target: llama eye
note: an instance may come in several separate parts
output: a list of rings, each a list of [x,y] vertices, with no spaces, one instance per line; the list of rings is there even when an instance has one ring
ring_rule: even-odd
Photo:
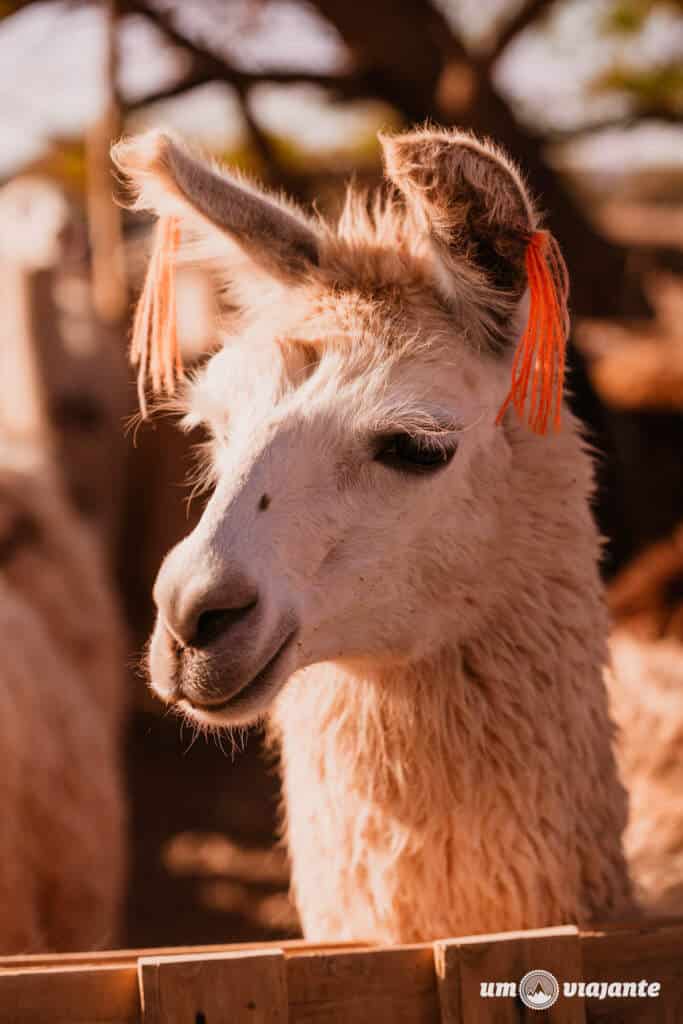
[[[375,455],[375,460],[388,467],[414,473],[426,473],[436,471],[449,463],[457,449],[457,444],[449,440],[449,444],[426,435],[395,434],[384,438]]]

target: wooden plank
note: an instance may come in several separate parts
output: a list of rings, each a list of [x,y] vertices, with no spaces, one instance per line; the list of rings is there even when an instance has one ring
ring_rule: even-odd
[[[289,1024],[439,1024],[439,1014],[432,948],[427,944],[352,952],[301,955],[287,961],[289,997]]]
[[[139,962],[139,979],[144,1024],[288,1024],[287,980],[284,954],[280,951],[268,950],[257,952],[204,954],[196,956],[144,957]]]
[[[156,947],[133,949],[96,951],[77,953],[19,955],[0,957],[0,974],[6,970],[14,972],[21,970],[41,970],[47,967],[72,966],[95,967],[109,965],[136,967],[140,957],[180,956],[229,952],[255,951],[272,949],[281,950],[288,956],[318,952],[330,952],[346,950],[359,950],[370,948],[369,943],[313,943],[302,940],[285,940],[281,941],[170,947]]]
[[[45,970],[39,973],[7,972],[0,975],[0,1024],[140,1024],[141,1018],[137,973],[133,967],[105,967],[95,970],[71,967]]]
[[[667,915],[649,915],[645,916],[643,912],[638,912],[625,917],[603,921],[595,921],[590,927],[580,931],[580,937],[593,936],[598,933],[616,934],[624,931],[641,933],[656,932],[662,929],[683,928],[683,916]]]
[[[589,991],[586,999],[587,1019],[592,1024],[632,1024],[679,1024],[683,1019],[683,924],[678,922],[653,928],[647,923],[624,930],[589,933],[584,934],[581,939],[585,984],[615,981],[659,983],[662,988],[656,997],[601,998]]]
[[[585,1024],[586,1016],[582,998],[564,998],[561,991],[563,982],[579,982],[582,978],[581,950],[578,929],[566,927],[468,937],[435,942],[434,951],[442,1024],[516,1024],[520,1021],[533,1021],[538,1024],[538,1011],[524,1006],[515,993],[524,975],[533,970],[548,970],[560,984],[560,994],[556,1003],[544,1012],[543,1020],[557,1024]],[[511,986],[496,996],[484,996],[484,985],[498,983]]]

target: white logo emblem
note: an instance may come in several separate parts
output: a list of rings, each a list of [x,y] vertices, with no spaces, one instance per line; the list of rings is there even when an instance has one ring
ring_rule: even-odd
[[[524,1005],[530,1009],[543,1010],[550,1008],[557,1001],[559,994],[559,985],[556,979],[550,972],[543,970],[532,970],[523,977],[519,985],[518,991],[519,997]]]

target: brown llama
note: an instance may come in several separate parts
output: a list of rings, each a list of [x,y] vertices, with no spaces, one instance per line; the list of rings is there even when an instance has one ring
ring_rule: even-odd
[[[116,944],[122,917],[126,869],[126,819],[122,756],[125,702],[125,635],[99,541],[70,508],[54,466],[43,450],[0,436],[0,472],[0,747],[4,765],[0,786],[2,817],[0,850],[0,954],[11,954],[92,949]]]
[[[163,134],[118,144],[114,158],[137,189],[137,204],[162,216],[133,335],[143,385],[148,371],[156,390],[173,391],[179,371],[173,333],[173,263],[180,227],[204,239],[242,311],[238,322],[227,323],[221,349],[188,381],[179,400],[190,424],[203,424],[211,435],[211,497],[198,527],[166,558],[155,587],[158,615],[149,657],[153,690],[195,723],[210,729],[244,725],[265,716],[280,744],[287,838],[295,896],[306,936],[319,940],[364,939],[390,942],[604,919],[630,911],[633,897],[620,842],[628,807],[616,772],[603,671],[607,658],[607,621],[598,569],[600,542],[588,507],[593,488],[591,464],[573,417],[560,409],[566,297],[561,261],[513,164],[498,149],[459,132],[428,129],[381,140],[392,189],[373,203],[350,191],[339,223],[331,226],[196,158]]]
[[[0,499],[0,832],[0,954],[76,951],[117,944],[125,896],[127,834],[123,763],[123,731],[126,709],[125,634],[100,531],[77,513],[68,493],[61,437],[52,423],[54,377],[61,383],[66,377],[48,371],[45,324],[52,309],[47,300],[59,251],[56,243],[65,225],[63,202],[52,187],[17,181],[0,191],[2,270],[0,277]],[[2,1020],[18,1020],[22,1012],[13,1000],[4,1000],[0,1012]],[[61,335],[55,331],[48,336],[55,344],[48,357],[56,359]]]

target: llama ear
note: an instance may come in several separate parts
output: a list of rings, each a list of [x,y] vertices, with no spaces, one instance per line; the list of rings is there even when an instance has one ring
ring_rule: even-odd
[[[428,129],[382,139],[387,174],[404,195],[409,207],[432,239],[436,260],[437,284],[451,304],[477,316],[494,349],[506,349],[519,326],[515,313],[528,287],[529,299],[527,320],[516,348],[510,389],[496,420],[501,423],[509,406],[538,433],[545,433],[550,421],[559,429],[565,361],[565,347],[569,324],[567,307],[568,283],[566,268],[556,241],[549,233],[537,230],[537,216],[519,173],[511,161],[492,144],[482,143],[470,135],[455,131]]]
[[[432,238],[440,266],[439,281],[447,296],[457,291],[458,281],[465,280],[470,289],[476,280],[513,300],[521,298],[526,286],[525,257],[527,243],[536,226],[536,215],[521,178],[512,162],[493,145],[479,141],[467,133],[429,128],[391,137],[381,137],[387,175],[404,195],[410,206]]]
[[[274,276],[287,278],[294,277],[318,259],[318,238],[312,226],[299,211],[282,200],[269,196],[250,183],[194,157],[179,143],[163,133],[152,132],[134,138],[121,141],[112,147],[112,160],[130,181],[136,193],[135,209],[151,209],[161,215],[196,218],[232,239],[258,264]]]
[[[256,268],[264,271],[272,279],[283,282],[294,282],[318,260],[318,236],[302,214],[282,201],[269,196],[245,181],[238,180],[194,157],[182,146],[163,133],[152,132],[117,144],[112,149],[112,159],[134,188],[134,209],[150,209],[160,216],[145,283],[136,311],[131,344],[131,360],[139,366],[138,393],[143,417],[146,413],[145,389],[149,377],[154,392],[173,393],[182,369],[175,328],[174,268],[180,233],[179,222],[189,221],[205,233],[229,238],[251,262],[251,272],[239,274],[233,253],[236,275],[248,281]]]

